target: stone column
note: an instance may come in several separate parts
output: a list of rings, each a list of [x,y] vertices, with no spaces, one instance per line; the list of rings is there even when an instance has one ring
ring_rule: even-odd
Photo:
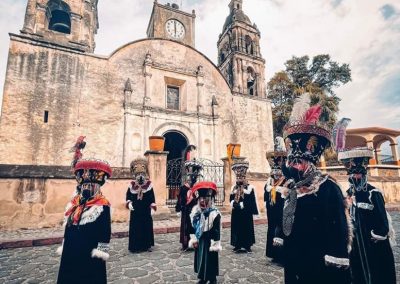
[[[376,168],[376,166],[378,162],[378,157],[376,151],[374,153],[374,158],[371,158],[369,162],[370,175],[373,176],[377,176],[379,175],[378,168]],[[367,141],[367,147],[373,149],[374,149],[374,145],[372,140],[368,140],[370,141]]]
[[[203,99],[204,87],[204,75],[203,66],[199,65],[197,68],[196,74],[197,84],[197,112],[198,114],[202,112],[204,113],[206,110],[203,109]]]
[[[374,154],[374,158],[371,158],[369,162],[369,165],[376,165],[377,163],[377,159],[375,151]],[[374,149],[373,141],[367,141],[367,145],[365,145],[369,148]]]
[[[144,62],[143,66],[144,64],[143,74],[145,78],[145,88],[144,93],[143,106],[146,106],[151,96],[151,89],[152,65],[153,61],[150,53],[147,53]]]
[[[396,143],[391,143],[390,145],[393,158],[395,165],[396,165],[400,166],[399,154],[398,151],[398,144]]]
[[[320,158],[320,160],[319,167],[320,167],[322,172],[325,173],[327,173],[326,165],[326,161],[324,155],[322,154]]]
[[[27,4],[27,8],[26,8],[24,24],[22,31],[22,32],[27,33],[33,33],[34,31],[35,24],[36,8],[36,1],[32,0],[29,0]]]
[[[223,162],[223,178],[224,192],[225,198],[224,203],[224,207],[229,207],[230,204],[229,199],[230,194],[233,183],[232,178],[232,174],[231,165],[227,157],[221,159]]]
[[[224,207],[229,207],[230,205],[229,199],[232,187],[236,181],[236,179],[232,170],[231,169],[232,164],[227,157],[221,159],[223,162],[223,174],[224,194],[225,194]],[[239,160],[244,160],[247,158],[243,157],[235,157],[232,159]]]
[[[148,161],[148,166],[150,178],[152,182],[157,206],[157,214],[170,213],[170,209],[167,207],[166,202],[168,195],[166,184],[167,184],[166,179],[167,156],[169,152],[165,151],[146,151],[144,154]]]

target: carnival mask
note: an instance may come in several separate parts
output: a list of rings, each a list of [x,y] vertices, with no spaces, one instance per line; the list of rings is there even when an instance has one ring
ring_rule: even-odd
[[[344,166],[346,169],[348,175],[358,174],[365,175],[367,174],[367,169],[369,161],[369,157],[358,157],[354,158],[346,159],[342,161]]]
[[[288,159],[290,164],[300,163],[300,160],[303,159],[311,162],[315,164],[317,163],[321,155],[324,151],[326,147],[329,142],[325,138],[317,137],[319,136],[303,133],[299,134],[293,134],[285,139],[285,143],[288,153]]]
[[[81,186],[81,195],[84,200],[87,200],[94,196],[98,193],[100,192],[100,185],[96,183],[83,183]]]
[[[211,207],[212,201],[212,197],[210,196],[206,196],[208,197],[199,197],[199,205],[202,210],[206,209],[210,207]]]

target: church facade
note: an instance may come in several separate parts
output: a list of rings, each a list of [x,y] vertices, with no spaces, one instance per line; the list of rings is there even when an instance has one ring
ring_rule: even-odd
[[[268,168],[264,153],[273,148],[271,105],[266,98],[265,81],[265,61],[261,55],[259,43],[261,33],[245,14],[242,7],[242,0],[231,0],[229,7],[230,11],[218,40],[218,66],[195,48],[195,12],[190,13],[180,10],[176,4],[163,4],[155,1],[147,29],[147,38],[131,42],[117,49],[109,57],[95,54],[95,35],[98,29],[97,0],[28,0],[24,27],[19,34],[10,34],[10,45],[0,124],[0,164],[35,165],[69,165],[71,160],[69,150],[78,136],[84,135],[88,144],[84,157],[94,157],[106,160],[114,167],[127,167],[132,159],[143,154],[148,148],[148,137],[154,135],[166,137],[166,150],[170,152],[169,159],[177,158],[188,144],[198,145],[198,156],[210,160],[217,161],[226,156],[226,144],[239,142],[242,146],[242,155],[250,161],[250,170],[254,172],[266,172]]]

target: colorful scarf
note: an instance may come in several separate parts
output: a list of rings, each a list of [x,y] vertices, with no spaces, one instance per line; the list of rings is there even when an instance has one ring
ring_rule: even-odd
[[[81,195],[78,195],[73,198],[71,202],[72,206],[66,211],[65,216],[68,217],[68,223],[71,224],[76,225],[80,222],[81,216],[84,210],[93,206],[109,206],[111,205],[107,199],[101,194],[98,194],[91,199],[85,202]]]
[[[211,212],[217,210],[216,208],[208,208],[203,211],[197,211],[193,218],[192,225],[195,230],[195,234],[197,239],[199,240],[203,234],[205,222],[206,218],[208,218]]]

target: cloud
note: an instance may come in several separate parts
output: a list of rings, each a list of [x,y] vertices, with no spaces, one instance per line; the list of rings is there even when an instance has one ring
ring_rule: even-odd
[[[380,10],[382,14],[385,19],[386,20],[390,18],[396,14],[396,10],[395,10],[394,6],[393,6],[389,4],[384,4],[380,9]]]
[[[400,129],[400,118],[398,101],[400,94],[398,84],[400,68],[400,27],[399,4],[397,0],[378,0],[374,1],[354,0],[323,0],[319,1],[309,0],[295,1],[285,0],[243,0],[243,8],[245,12],[261,31],[261,51],[266,61],[266,78],[270,78],[277,72],[284,69],[284,62],[294,56],[330,54],[333,60],[343,63],[350,63],[353,81],[337,89],[337,94],[342,100],[340,106],[340,115],[353,118],[351,127],[383,126]],[[127,42],[146,37],[147,25],[152,11],[153,1],[133,0],[99,0],[99,16],[100,28],[96,37],[96,54],[107,55]],[[196,48],[215,62],[217,58],[217,40],[229,11],[228,6],[230,0],[170,0],[181,6],[188,12],[196,9]],[[24,17],[26,1],[18,0],[2,0],[0,4],[0,87],[2,91],[6,66],[9,40],[7,33],[19,31],[22,27]],[[159,0],[160,4],[168,0]]]

